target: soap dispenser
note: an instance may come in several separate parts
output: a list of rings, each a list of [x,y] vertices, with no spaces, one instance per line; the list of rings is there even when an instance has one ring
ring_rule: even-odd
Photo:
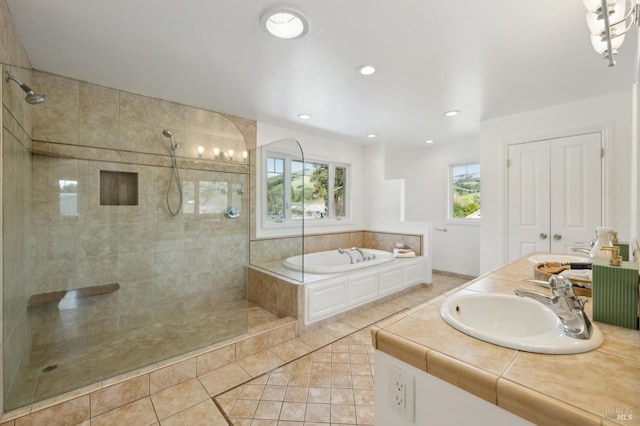
[[[612,232],[611,228],[607,227],[596,227],[596,240],[593,246],[590,251],[590,259],[601,258],[607,259],[611,258],[610,253],[606,250],[601,249],[604,247],[613,247],[612,238]]]

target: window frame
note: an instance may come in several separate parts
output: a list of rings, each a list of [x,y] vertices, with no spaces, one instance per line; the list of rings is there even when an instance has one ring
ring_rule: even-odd
[[[445,222],[446,224],[469,225],[474,225],[479,226],[481,222],[481,217],[475,218],[467,218],[469,217],[459,218],[453,216],[453,197],[454,193],[453,186],[453,172],[454,168],[462,166],[478,166],[481,180],[482,173],[481,168],[481,164],[479,160],[471,160],[467,161],[453,162],[448,164],[447,171],[447,178],[446,205]],[[480,212],[483,206],[480,203]],[[480,188],[480,195],[482,192],[482,188]]]
[[[351,221],[351,164],[315,157],[302,156],[282,151],[264,150],[261,164],[262,170],[260,174],[262,194],[261,198],[262,208],[261,216],[263,228],[281,228],[297,226],[302,223],[301,218],[291,218],[291,199],[292,195],[291,180],[292,169],[291,165],[292,161],[299,161],[318,164],[327,165],[329,169],[327,195],[327,214],[326,218],[303,217],[305,226],[324,225],[332,225],[346,223]],[[284,191],[283,212],[283,219],[274,219],[269,217],[267,209],[268,204],[267,177],[267,166],[269,158],[284,159],[283,180]],[[343,168],[346,182],[344,192],[345,216],[336,216],[334,211],[335,181],[335,168]]]

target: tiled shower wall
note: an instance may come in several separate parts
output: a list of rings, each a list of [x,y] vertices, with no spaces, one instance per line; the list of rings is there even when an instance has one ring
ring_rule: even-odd
[[[239,285],[244,280],[248,249],[248,213],[235,220],[225,219],[221,208],[212,212],[190,213],[198,201],[186,194],[184,213],[174,217],[169,215],[166,204],[166,193],[170,171],[170,142],[162,133],[163,129],[171,130],[180,145],[177,152],[183,184],[190,186],[222,182],[229,189],[216,185],[230,203],[238,203],[244,213],[248,208],[248,167],[241,163],[201,161],[197,152],[198,144],[206,148],[202,160],[211,160],[216,147],[224,151],[231,148],[240,153],[255,146],[255,122],[161,100],[107,88],[41,72],[34,72],[34,86],[47,95],[47,102],[33,112],[34,151],[48,156],[34,156],[33,181],[35,264],[33,294],[117,282],[121,283],[118,310],[123,309],[122,304],[133,306],[138,299],[146,309],[151,302],[142,300],[144,293],[153,290],[154,300],[164,305],[163,309],[187,309],[189,296],[199,295],[207,290],[237,298]],[[139,201],[136,206],[101,206],[99,202],[99,170],[137,173]],[[60,181],[77,182],[77,213],[61,212]],[[48,154],[75,157],[71,159],[52,158]]]
[[[2,170],[3,270],[3,334],[4,382],[6,387],[15,381],[20,366],[30,349],[31,343],[29,336],[27,314],[28,284],[31,280],[30,248],[26,236],[30,234],[31,224],[31,210],[30,205],[32,160],[29,151],[31,144],[31,116],[29,106],[24,100],[24,93],[18,86],[8,87],[8,83],[2,78]],[[2,75],[7,71],[29,85],[32,71],[4,65],[1,67]]]

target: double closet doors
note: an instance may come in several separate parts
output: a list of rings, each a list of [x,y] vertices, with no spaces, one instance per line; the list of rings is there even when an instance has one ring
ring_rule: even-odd
[[[603,192],[602,183],[602,133],[592,133],[512,145],[508,149],[508,259],[513,260],[534,251],[561,253],[573,253],[572,249],[577,243],[591,241],[594,237],[595,227],[601,225]]]

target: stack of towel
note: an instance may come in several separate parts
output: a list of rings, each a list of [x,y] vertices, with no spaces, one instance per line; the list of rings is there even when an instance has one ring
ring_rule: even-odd
[[[400,248],[394,248],[393,253],[395,257],[401,257],[406,258],[411,257],[415,257],[416,255],[414,251],[410,249]]]

